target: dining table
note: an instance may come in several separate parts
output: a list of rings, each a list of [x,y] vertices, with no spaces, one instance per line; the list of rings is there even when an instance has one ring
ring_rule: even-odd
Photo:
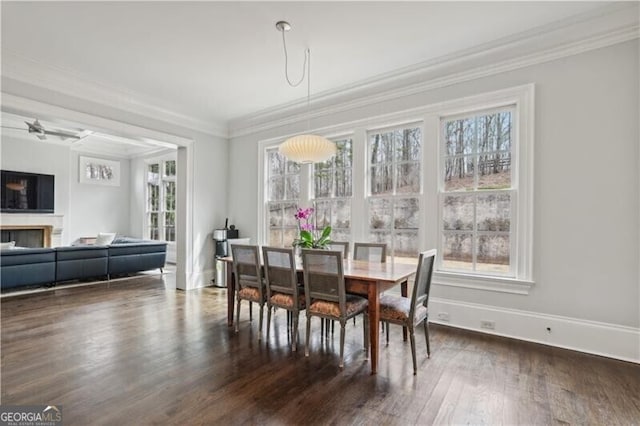
[[[407,297],[407,282],[416,272],[416,265],[389,261],[384,263],[345,259],[343,268],[345,283],[345,288],[348,293],[358,294],[367,298],[368,302],[368,312],[370,324],[370,350],[371,374],[377,373],[379,354],[379,344],[380,326],[378,326],[380,315],[380,294],[399,285],[402,296]],[[226,257],[219,260],[227,262],[227,322],[229,327],[233,326],[235,298],[235,277],[234,277],[231,257]],[[296,267],[300,282],[302,282],[302,263],[297,259]],[[403,334],[405,341],[407,332],[405,327]]]

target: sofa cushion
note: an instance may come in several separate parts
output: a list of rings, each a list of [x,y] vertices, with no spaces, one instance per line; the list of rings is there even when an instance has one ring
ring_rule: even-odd
[[[57,260],[60,261],[83,259],[100,258],[108,256],[108,246],[70,246],[68,247],[60,247],[56,248]]]
[[[56,253],[55,249],[49,248],[26,248],[19,250],[3,250],[0,254],[0,266],[4,267],[6,266],[31,264],[51,262],[55,262],[55,257]]]

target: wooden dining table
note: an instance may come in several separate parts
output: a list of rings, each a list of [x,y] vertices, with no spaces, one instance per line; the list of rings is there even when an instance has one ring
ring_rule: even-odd
[[[380,294],[400,284],[402,296],[407,297],[407,283],[409,279],[416,271],[416,265],[390,262],[385,263],[349,260],[344,260],[344,269],[345,286],[347,292],[364,296],[368,299],[368,310],[370,325],[371,374],[376,374],[378,363],[379,341]],[[227,323],[231,328],[234,320],[235,290],[235,280],[233,275],[232,258],[228,257],[220,259],[228,263],[227,272]],[[298,261],[297,265],[298,276],[302,277],[302,265]],[[406,341],[406,328],[403,332]]]

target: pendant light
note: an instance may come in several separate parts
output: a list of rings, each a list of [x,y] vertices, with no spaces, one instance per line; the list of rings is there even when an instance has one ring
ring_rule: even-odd
[[[310,163],[326,161],[336,153],[336,147],[335,143],[321,136],[312,134],[301,134],[290,138],[284,141],[279,147],[279,152],[290,160],[300,163]],[[305,58],[302,77],[298,82],[294,83],[289,79],[288,72],[288,58],[285,37],[285,32],[291,30],[291,25],[285,21],[280,21],[276,23],[276,28],[282,33],[282,37],[285,57],[285,77],[288,84],[292,87],[298,87],[307,76],[307,108],[310,113],[310,84],[311,56],[310,49],[305,49]]]

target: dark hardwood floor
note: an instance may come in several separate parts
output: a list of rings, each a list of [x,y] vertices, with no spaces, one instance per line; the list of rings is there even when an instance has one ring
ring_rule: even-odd
[[[114,424],[418,424],[640,424],[640,366],[559,349],[432,325],[432,358],[427,360],[423,334],[417,336],[419,375],[413,376],[410,348],[399,328],[391,328],[391,344],[381,348],[379,374],[372,376],[362,350],[362,323],[347,325],[344,371],[338,369],[339,334],[326,341],[319,336],[319,322],[314,323],[311,356],[304,358],[304,318],[300,325],[300,351],[290,352],[284,311],[278,312],[269,343],[257,341],[258,314],[254,305],[254,322],[249,322],[247,308],[242,316],[239,335],[226,326],[226,290],[211,288],[187,292],[167,290],[161,276],[145,276],[120,281],[7,298],[1,300],[1,404],[62,404],[65,425]]]

